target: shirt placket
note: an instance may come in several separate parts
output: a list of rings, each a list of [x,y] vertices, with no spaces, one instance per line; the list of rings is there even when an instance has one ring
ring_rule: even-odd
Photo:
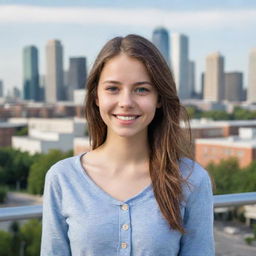
[[[122,256],[127,256],[131,254],[131,229],[130,210],[130,206],[127,204],[122,204],[120,207],[120,238],[119,255]]]

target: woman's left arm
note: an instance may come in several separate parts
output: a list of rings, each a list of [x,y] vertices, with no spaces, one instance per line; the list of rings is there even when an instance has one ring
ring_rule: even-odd
[[[211,182],[207,172],[204,170],[199,170],[203,172],[200,181],[196,186],[192,188],[192,191],[187,200],[185,209],[184,218],[184,223],[185,233],[181,239],[179,256],[214,256],[215,254],[214,238],[213,231],[213,199]],[[203,167],[196,166],[201,169]]]

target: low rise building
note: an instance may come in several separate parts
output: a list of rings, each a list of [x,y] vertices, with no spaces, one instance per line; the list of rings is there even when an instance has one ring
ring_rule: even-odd
[[[0,122],[0,147],[10,147],[12,144],[12,136],[13,136],[20,130],[27,126],[27,124],[25,123],[18,123],[18,124],[6,122]]]
[[[243,127],[246,128],[256,128],[256,120],[241,120],[219,121],[214,121],[205,119],[201,119],[199,120],[193,119],[190,124],[192,132],[192,135],[194,139],[201,138],[209,138],[226,137],[239,134],[239,128]]]
[[[23,151],[27,151],[31,154],[40,153],[47,153],[51,149],[58,149],[64,151],[73,150],[74,138],[84,136],[86,124],[85,120],[76,118],[72,119],[63,119],[65,118],[57,119],[50,119],[32,118],[28,120],[28,136],[12,136],[12,146]]]
[[[244,167],[248,165],[253,161],[256,160],[256,128],[239,128],[239,135],[232,136],[220,138],[213,138],[195,139],[195,157],[196,161],[200,163],[201,165],[205,167],[211,162],[218,164],[220,160],[225,159],[232,157],[236,157],[238,159],[240,167]]]
[[[91,147],[89,142],[89,138],[87,137],[79,137],[74,139],[74,155],[77,155],[82,153],[87,152],[91,150]]]

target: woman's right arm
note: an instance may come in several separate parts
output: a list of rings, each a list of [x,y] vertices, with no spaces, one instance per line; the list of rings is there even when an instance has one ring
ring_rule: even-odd
[[[50,169],[47,174],[45,180],[44,194],[43,201],[43,220],[42,229],[41,252],[40,256],[71,256],[70,244],[67,233],[68,231],[68,226],[62,212],[62,194],[60,186],[58,182],[57,176],[54,172],[54,169]]]

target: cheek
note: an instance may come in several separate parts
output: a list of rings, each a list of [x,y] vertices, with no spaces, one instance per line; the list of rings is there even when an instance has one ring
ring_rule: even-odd
[[[151,111],[153,114],[158,106],[157,100],[156,98],[152,98],[141,102],[141,106],[145,111],[150,113]]]
[[[99,97],[98,101],[97,99],[99,109],[101,114],[107,113],[108,112],[112,109],[113,105],[113,104],[112,100],[107,97]]]

